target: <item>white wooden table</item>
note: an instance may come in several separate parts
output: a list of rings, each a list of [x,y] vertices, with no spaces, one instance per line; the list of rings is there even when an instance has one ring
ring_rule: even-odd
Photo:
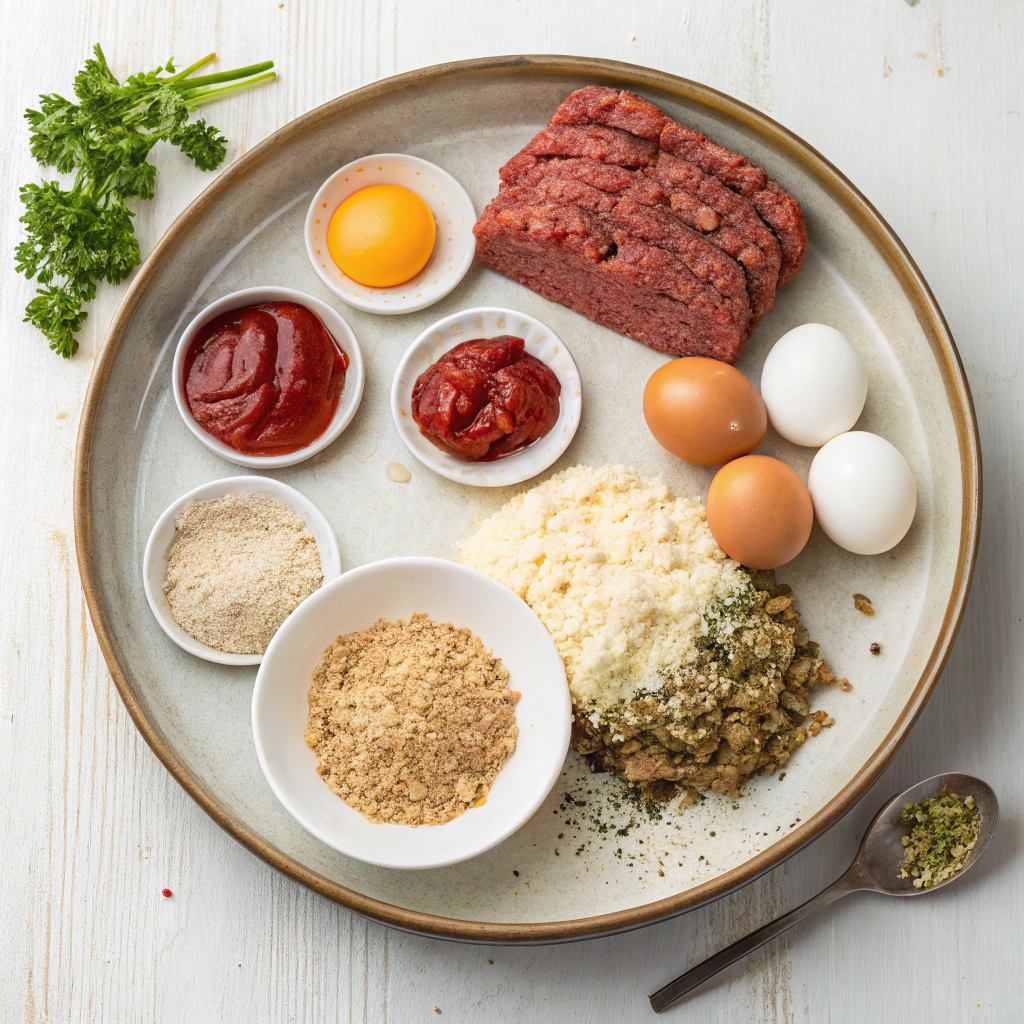
[[[1024,6],[1014,0],[730,0],[562,0],[220,0],[219,4],[166,0],[7,0],[0,10],[3,158],[0,162],[3,358],[0,382],[0,1018],[4,1021],[431,1021],[522,1021],[614,1022],[649,1018],[646,995],[680,970],[810,895],[844,868],[874,807],[891,792],[943,769],[980,774],[998,790],[1005,816],[992,850],[960,890],[908,902],[864,895],[835,906],[721,976],[672,1016],[703,1021],[1020,1021],[1024,888],[1020,867],[1024,781],[1024,529],[1022,525],[1024,204],[1020,180],[1024,157]],[[19,234],[17,185],[38,178],[19,113],[43,90],[65,92],[95,40],[122,76],[178,56],[184,64],[216,48],[226,68],[273,57],[281,74],[276,85],[210,107],[209,117],[229,137],[232,160],[294,116],[377,77],[451,59],[516,52],[578,53],[643,63],[711,84],[766,111],[833,159],[882,211],[916,257],[947,315],[973,385],[985,456],[985,522],[973,596],[953,656],[928,707],[889,770],[859,808],[811,848],[742,892],[675,921],[616,938],[549,948],[488,948],[449,944],[390,931],[311,896],[233,844],[178,788],[135,732],[108,677],[89,624],[71,551],[73,454],[81,402],[102,335],[123,289],[103,288],[72,362],[61,362],[20,318],[32,287],[13,273],[11,251]],[[136,219],[144,252],[211,177],[160,151],[158,193]]]

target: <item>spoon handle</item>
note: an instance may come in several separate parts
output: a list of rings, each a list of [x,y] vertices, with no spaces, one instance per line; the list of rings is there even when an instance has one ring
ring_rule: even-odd
[[[741,959],[830,903],[852,891],[847,879],[843,876],[827,888],[801,905],[744,937],[675,979],[649,997],[653,1011],[660,1013],[674,1005],[687,994],[731,964]]]

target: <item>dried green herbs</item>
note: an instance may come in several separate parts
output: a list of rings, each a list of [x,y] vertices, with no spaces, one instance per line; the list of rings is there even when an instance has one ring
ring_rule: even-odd
[[[906,805],[901,816],[902,821],[913,824],[910,834],[901,839],[905,850],[905,862],[899,874],[900,878],[914,878],[913,885],[917,888],[929,888],[952,878],[964,867],[969,851],[974,848],[979,832],[981,816],[971,795],[963,799],[944,788],[938,795],[914,804]]]

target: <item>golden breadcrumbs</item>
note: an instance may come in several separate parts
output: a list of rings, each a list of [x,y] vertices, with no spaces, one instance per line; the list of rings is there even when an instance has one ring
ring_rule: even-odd
[[[381,619],[371,628],[339,637],[325,651],[314,673],[309,695],[309,727],[304,739],[317,756],[319,774],[336,794],[374,823],[442,824],[459,816],[471,805],[482,803],[517,742],[515,706],[521,694],[508,688],[509,672],[470,630],[434,621],[420,612],[404,622]]]

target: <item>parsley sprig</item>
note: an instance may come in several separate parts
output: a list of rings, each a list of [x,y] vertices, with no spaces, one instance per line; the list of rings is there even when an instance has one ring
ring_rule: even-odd
[[[68,359],[79,348],[75,336],[88,316],[82,306],[94,298],[98,282],[119,283],[142,260],[129,201],[153,198],[156,169],[147,159],[155,143],[165,141],[177,147],[202,170],[213,170],[225,159],[226,139],[204,120],[188,121],[192,111],[201,105],[276,77],[271,60],[226,72],[198,76],[194,73],[216,58],[213,53],[178,72],[172,62],[118,83],[98,43],[74,83],[76,104],[57,94],[41,95],[39,109],[27,109],[32,153],[39,163],[64,174],[75,173],[74,184],[67,190],[57,181],[25,184],[20,191],[27,237],[16,246],[16,270],[41,285],[26,308],[26,318],[48,337],[51,349]]]

